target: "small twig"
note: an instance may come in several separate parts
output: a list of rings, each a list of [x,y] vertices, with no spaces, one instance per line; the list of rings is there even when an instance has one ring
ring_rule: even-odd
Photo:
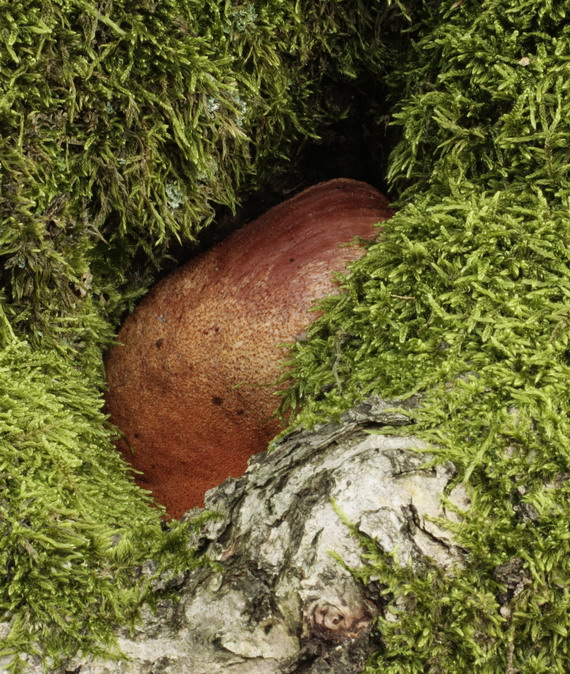
[[[389,296],[397,299],[410,300],[416,300],[417,298],[413,296],[405,296],[393,294],[389,294],[391,295]]]
[[[336,354],[335,361],[332,367],[332,371],[338,390],[342,392],[342,384],[340,378],[338,374],[338,366],[342,355],[341,350],[341,343],[346,339],[346,333],[336,334],[335,345],[335,350]]]

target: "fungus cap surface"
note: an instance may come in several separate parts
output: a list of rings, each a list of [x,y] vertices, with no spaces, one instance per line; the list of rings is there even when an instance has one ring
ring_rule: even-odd
[[[357,236],[371,240],[378,233],[373,225],[391,216],[387,199],[372,186],[352,180],[337,179],[313,186],[278,205],[159,282],[125,322],[118,336],[119,345],[110,350],[106,362],[108,388],[107,403],[111,418],[124,434],[121,447],[129,461],[143,474],[137,478],[175,518],[193,506],[202,505],[204,492],[230,476],[241,476],[251,455],[263,450],[282,427],[273,415],[278,403],[275,384],[287,352],[282,343],[295,341],[316,315],[309,312],[316,300],[338,290],[333,274],[364,253],[361,245],[340,246]]]

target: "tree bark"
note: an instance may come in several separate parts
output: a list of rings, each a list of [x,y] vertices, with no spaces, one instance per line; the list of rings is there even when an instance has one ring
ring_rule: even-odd
[[[439,499],[455,473],[452,465],[423,468],[430,456],[415,450],[424,446],[414,435],[390,435],[386,427],[410,425],[408,411],[413,403],[398,404],[399,410],[375,396],[344,415],[339,423],[328,423],[309,431],[293,431],[273,449],[253,457],[244,477],[228,480],[207,494],[206,506],[221,516],[208,522],[195,541],[218,564],[213,568],[201,568],[170,581],[180,600],[160,601],[155,613],[146,608],[135,634],[119,634],[119,645],[130,660],[120,663],[76,657],[65,670],[93,674],[158,672],[204,674],[360,673],[369,655],[381,645],[374,619],[384,614],[380,592],[361,586],[338,558],[351,568],[362,566],[360,543],[339,516],[339,511],[386,552],[398,551],[398,563],[420,565],[428,558],[445,569],[462,562],[462,555],[448,532],[435,525],[431,519],[447,516]],[[464,493],[456,489],[451,498],[462,507],[468,506]]]

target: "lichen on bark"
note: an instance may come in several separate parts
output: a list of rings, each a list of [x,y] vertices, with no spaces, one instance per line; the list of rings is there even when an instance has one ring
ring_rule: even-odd
[[[65,664],[66,670],[85,669],[94,674],[109,674],[116,671],[132,674],[159,668],[171,674],[190,672],[217,674],[230,672],[283,674],[293,672],[357,674],[382,640],[374,624],[380,617],[388,619],[396,608],[378,580],[366,588],[355,576],[367,570],[361,558],[363,541],[390,557],[392,565],[422,571],[438,568],[448,571],[463,562],[462,551],[455,546],[449,532],[435,522],[446,515],[440,496],[454,479],[453,465],[429,467],[429,456],[419,451],[422,443],[411,434],[410,403],[388,402],[373,397],[343,416],[339,423],[326,423],[310,431],[298,429],[281,440],[273,450],[254,456],[244,477],[229,480],[208,493],[206,507],[218,513],[194,536],[194,543],[215,562],[212,567],[198,569],[175,580],[175,598],[159,600],[156,613],[148,611],[133,633],[122,631],[118,643],[131,660],[120,665],[95,658],[78,658]],[[460,488],[450,498],[458,509],[469,507]]]

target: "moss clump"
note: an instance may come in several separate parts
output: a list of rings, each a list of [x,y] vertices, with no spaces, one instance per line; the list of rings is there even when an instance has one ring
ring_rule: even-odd
[[[375,33],[377,6],[329,0],[304,6],[290,1],[239,4],[194,0],[117,0],[101,5],[93,0],[27,0],[2,7],[0,14],[1,56],[0,108],[2,187],[0,246],[1,276],[8,319],[32,339],[69,339],[76,345],[93,336],[93,313],[116,318],[150,282],[149,267],[155,271],[172,241],[190,242],[211,220],[218,204],[233,208],[270,160],[285,156],[293,140],[312,135],[333,113],[326,95],[326,82],[357,77],[358,70],[381,70],[385,51]]]
[[[143,596],[144,587],[133,585],[132,570],[134,560],[142,562],[151,552],[160,527],[157,513],[142,506],[143,500],[135,484],[126,477],[127,470],[118,453],[112,450],[113,432],[106,425],[99,398],[75,367],[52,351],[34,351],[25,343],[14,341],[0,353],[0,491],[0,566],[2,577],[0,588],[0,605],[11,617],[10,628],[0,647],[0,654],[35,652],[52,659],[76,647],[108,640],[113,624],[133,616],[133,609]],[[17,367],[18,377],[13,376],[13,367]]]
[[[394,608],[394,620],[381,625],[382,648],[368,666],[366,672],[565,672],[570,668],[568,587],[570,580],[568,477],[570,470],[570,364],[568,342],[570,311],[570,162],[569,29],[566,19],[570,4],[534,0],[470,2],[426,3],[421,30],[391,81],[398,97],[393,118],[402,135],[392,154],[390,177],[401,191],[400,212],[386,224],[383,240],[353,266],[344,295],[327,301],[325,315],[314,324],[307,342],[296,346],[294,382],[285,400],[305,423],[342,410],[373,391],[388,397],[423,392],[416,431],[433,445],[437,460],[452,460],[458,468],[457,481],[468,486],[473,505],[455,530],[456,540],[467,551],[467,567],[447,577],[432,569],[421,575],[398,569],[373,546],[368,549],[370,567],[364,575],[379,577]],[[512,587],[496,572],[506,564],[520,564],[520,584]],[[397,609],[406,596],[407,610]]]
[[[185,547],[180,526],[165,535],[146,495],[136,488],[112,444],[113,435],[102,412],[102,352],[111,343],[119,319],[145,291],[164,262],[170,245],[192,243],[220,206],[232,208],[269,173],[277,158],[286,163],[293,142],[315,135],[322,126],[350,112],[329,99],[330,87],[382,73],[389,53],[378,28],[402,14],[383,1],[350,3],[340,0],[299,3],[292,0],[238,3],[201,0],[21,0],[0,5],[0,395],[0,621],[7,621],[10,629],[0,645],[0,655],[14,655],[13,669],[18,669],[19,654],[36,653],[49,663],[78,650],[94,650],[110,636],[113,626],[129,620],[145,590],[132,576],[145,557],[156,556],[175,569],[196,563]]]

